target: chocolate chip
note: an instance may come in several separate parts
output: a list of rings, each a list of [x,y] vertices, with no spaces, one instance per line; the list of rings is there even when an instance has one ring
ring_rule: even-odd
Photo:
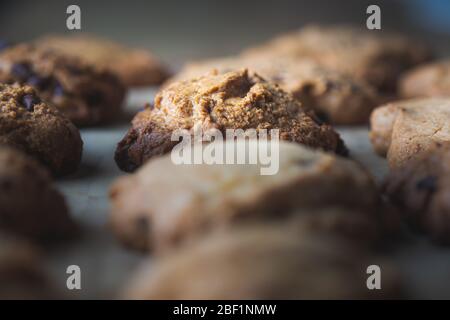
[[[148,219],[144,216],[139,216],[135,221],[136,231],[137,229],[138,233],[145,234],[147,234],[149,229],[149,223]]]
[[[341,85],[341,83],[335,81],[331,81],[327,79],[328,80],[324,80],[325,82],[324,81],[327,93],[328,92],[330,91],[339,89]]]
[[[302,94],[308,95],[312,95],[312,93],[315,87],[315,85],[311,83],[308,83],[304,85],[301,90]]]
[[[22,103],[28,111],[32,112],[33,110],[34,112],[34,106],[39,103],[40,103],[40,99],[36,96],[31,94],[27,94],[22,97]]]
[[[329,118],[327,114],[325,112],[317,110],[315,110],[315,115],[317,116],[313,119],[316,120],[317,124],[322,125],[329,122]]]
[[[103,97],[102,93],[101,93],[97,91],[93,91],[88,94],[86,98],[89,105],[94,106],[99,104],[103,101]]]
[[[53,95],[56,96],[63,96],[64,94],[64,89],[62,85],[58,82],[56,82],[56,83],[53,90]]]
[[[25,80],[29,78],[33,73],[29,64],[25,63],[19,63],[13,65],[11,71],[13,75],[21,79],[21,80]]]
[[[41,77],[37,75],[32,75],[27,79],[27,83],[41,90],[43,90],[47,88],[51,82],[49,78],[47,77]]]
[[[28,78],[27,83],[33,86],[39,86],[40,82],[41,82],[41,78],[37,76],[32,76]]]
[[[144,248],[148,246],[148,242],[150,237],[151,227],[149,219],[146,216],[142,215],[144,216],[139,216],[135,221],[135,227],[134,231],[136,235],[140,240],[141,244]]]
[[[283,82],[284,78],[281,74],[277,74],[273,76],[272,75],[271,80],[274,82],[278,84],[282,82]]]
[[[434,176],[428,176],[418,181],[416,185],[417,189],[422,190],[433,192],[436,190],[437,178]]]
[[[75,76],[78,75],[82,74],[81,70],[77,67],[75,66],[69,65],[68,64],[67,69],[71,74]]]

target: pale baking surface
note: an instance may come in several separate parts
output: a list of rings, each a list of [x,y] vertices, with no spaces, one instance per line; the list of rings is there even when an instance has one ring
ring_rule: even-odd
[[[116,240],[108,229],[107,223],[108,207],[108,191],[110,183],[118,176],[125,174],[116,167],[113,157],[116,144],[124,135],[130,125],[126,123],[108,127],[85,129],[81,130],[84,146],[83,162],[80,170],[75,176],[59,181],[58,186],[64,193],[74,216],[85,228],[84,235],[80,241],[74,242],[71,246],[54,250],[46,255],[48,265],[59,286],[67,292],[69,297],[93,299],[100,298],[116,298],[119,290],[138,263],[145,257],[125,249]],[[407,243],[397,244],[390,255],[398,264],[404,278],[405,285],[413,298],[450,298],[450,289],[447,285],[450,281],[450,250],[430,244],[424,239],[415,237],[408,239]],[[356,128],[338,128],[352,155],[370,169],[379,183],[387,172],[387,165],[385,160],[375,155],[368,139],[368,129],[363,127]],[[134,112],[146,103],[153,101],[155,90],[143,89],[130,93],[127,103],[127,110]],[[82,289],[78,291],[69,291],[65,289],[66,279],[66,267],[73,264],[80,265],[82,274]]]

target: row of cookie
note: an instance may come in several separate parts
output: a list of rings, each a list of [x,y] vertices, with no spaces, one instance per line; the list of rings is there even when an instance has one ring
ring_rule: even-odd
[[[293,97],[279,88],[254,75],[250,75],[245,70],[222,75],[208,76],[191,81],[175,83],[160,92],[155,100],[155,106],[139,113],[133,121],[133,127],[117,148],[116,159],[122,169],[132,171],[150,157],[168,152],[175,144],[171,139],[172,131],[180,129],[190,129],[199,125],[205,129],[214,127],[219,129],[236,128],[275,128],[280,129],[282,139],[294,141],[343,154],[346,150],[338,135],[331,127],[321,124],[313,115],[304,111]],[[51,105],[42,99],[35,90],[28,86],[0,84],[0,143],[18,147],[48,166],[55,175],[62,175],[74,172],[80,163],[82,150],[82,143],[78,129]],[[200,102],[196,105],[191,104],[193,96],[197,96]],[[214,90],[215,86],[222,86],[216,93],[206,90]],[[226,101],[233,98],[239,99],[230,104]],[[188,119],[189,114],[198,116]],[[170,107],[174,101],[175,108]],[[210,105],[214,100],[215,106]]]
[[[106,119],[105,111],[109,103],[113,100],[111,115],[117,110],[123,96],[123,89],[116,79],[107,72],[101,72],[74,59],[29,45],[18,45],[5,50],[1,55],[0,62],[0,152],[0,277],[0,299],[33,299],[62,298],[61,294],[52,283],[51,279],[45,270],[39,253],[40,249],[71,238],[77,234],[78,228],[70,216],[64,198],[52,184],[48,168],[53,175],[59,176],[75,172],[81,160],[82,142],[79,131],[66,116],[79,124],[100,122]],[[101,87],[100,93],[111,90],[106,104],[101,104],[99,109],[88,97],[93,97]]]
[[[166,103],[185,101],[199,101],[198,106],[179,104],[181,110],[187,108],[184,114],[190,114],[189,108],[194,107],[200,108],[198,113],[202,113],[221,124],[231,127],[241,127],[270,128],[271,125],[281,129],[282,138],[306,144],[310,146],[343,153],[345,150],[339,137],[329,126],[321,124],[301,108],[299,103],[290,95],[274,85],[254,76],[249,76],[245,70],[222,75],[210,76],[174,84],[170,88],[161,92],[161,100],[170,100]],[[2,229],[29,237],[28,232],[35,232],[40,236],[47,238],[54,232],[60,232],[64,235],[70,234],[71,227],[66,228],[61,222],[70,223],[62,198],[53,190],[49,196],[34,192],[39,198],[29,198],[21,202],[25,207],[17,206],[22,196],[22,191],[27,189],[19,184],[17,188],[8,189],[10,193],[5,192],[4,207],[9,209],[3,212],[4,222]],[[32,141],[45,145],[46,140],[40,138],[43,121],[50,121],[49,130],[60,127],[66,130],[77,132],[75,127],[67,120],[53,112],[52,107],[45,104],[30,87],[2,85],[2,108],[5,119],[11,119],[12,127],[24,130],[21,135],[12,137],[28,137],[25,139],[15,138],[20,142],[33,146]],[[131,218],[132,223],[120,222],[115,229],[120,233],[130,228],[130,238],[135,241],[144,242],[143,247],[150,245],[143,239],[134,240],[136,236],[140,237],[148,232],[149,220],[141,217],[137,219]],[[184,239],[182,234],[185,227],[178,222],[168,223],[170,228],[180,224],[180,229],[161,238],[161,249],[165,246],[164,237]],[[32,170],[16,170],[8,163],[4,163],[4,171],[18,175],[8,179],[16,182],[26,180],[19,175]],[[168,179],[167,175],[163,176],[162,181],[175,181],[166,189],[160,188],[166,192],[174,192],[177,185],[182,186],[178,180],[180,176],[176,174],[173,179]],[[42,191],[47,190],[45,186],[51,187],[49,181],[45,184],[39,183],[36,172],[31,172],[28,183],[38,183]],[[161,122],[155,122],[156,127],[151,131],[156,137],[161,136],[157,130],[169,121],[162,118],[151,117]],[[58,196],[61,201],[52,202],[52,205],[60,204],[59,208],[48,208],[48,198]],[[145,189],[136,199],[136,205],[144,204],[143,199],[147,198]],[[254,214],[267,215],[262,209],[271,202],[266,203],[259,209],[255,208]],[[171,209],[171,200],[160,205],[163,211]],[[219,208],[233,210],[225,204],[212,207],[213,211]],[[215,221],[199,221],[200,225],[214,225]],[[163,234],[168,232],[159,226],[154,229]],[[174,118],[177,123],[187,120],[186,116],[177,120],[175,112]],[[287,199],[295,200],[296,195],[286,193]],[[35,126],[39,130],[33,135],[29,130]],[[131,203],[126,203],[124,209],[132,210]],[[35,207],[42,207],[45,212],[36,212]],[[19,157],[17,151],[10,150],[15,158]],[[210,114],[205,114],[204,110],[208,111],[208,105],[215,105],[209,110]],[[329,190],[333,193],[336,186],[330,186]],[[28,100],[34,101],[36,104],[27,105]],[[272,207],[273,212],[284,207]],[[192,228],[192,234],[198,233],[198,229]],[[182,189],[191,190],[192,186],[188,185]],[[237,208],[238,212],[244,212],[244,208]],[[370,203],[371,193],[366,193]],[[179,128],[175,123],[171,130]],[[45,220],[46,214],[53,216]],[[307,197],[305,201],[309,201],[314,198]],[[367,232],[363,236],[371,235],[373,233]],[[278,278],[272,278],[272,281],[278,282]],[[156,169],[163,174],[167,171]],[[194,227],[198,219],[194,217]],[[214,211],[208,214],[213,218]],[[24,125],[17,126],[21,120]],[[201,101],[210,101],[204,105]],[[23,163],[28,163],[28,159],[24,159]],[[169,137],[171,132],[164,132]],[[268,181],[269,188],[273,181]],[[22,162],[16,159],[17,165]],[[281,151],[288,155],[289,151]],[[278,206],[283,202],[275,202]],[[223,168],[218,168],[219,174]],[[255,177],[249,177],[252,182]],[[330,209],[332,215],[335,209]],[[175,210],[172,214],[179,214]],[[185,220],[192,220],[189,216]],[[187,226],[188,236],[190,230]],[[268,189],[268,194],[273,193]],[[219,200],[223,197],[219,194]]]
[[[298,145],[283,143],[280,147],[280,172],[275,176],[261,176],[257,166],[175,166],[169,156],[152,160],[134,175],[121,178],[110,191],[113,204],[111,223],[115,232],[127,244],[139,250],[155,249],[161,258],[152,274],[146,266],[124,295],[131,298],[230,298],[236,295],[243,298],[377,297],[367,291],[363,280],[348,283],[354,276],[352,272],[361,272],[367,265],[369,257],[361,250],[349,244],[356,243],[364,247],[372,247],[395,227],[383,213],[373,181],[361,167],[352,161],[304,148]],[[14,149],[3,147],[0,151],[1,209],[0,230],[25,238],[42,241],[65,238],[77,231],[69,216],[62,197],[51,185],[51,180],[45,169],[31,159]],[[0,275],[8,278],[7,287],[16,291],[0,291],[6,297],[55,297],[50,284],[40,268],[38,259],[29,247],[19,242],[2,241],[1,245],[8,250],[0,259]],[[179,291],[178,275],[187,269],[193,271],[192,277],[205,285],[200,291],[187,283],[184,290]],[[383,296],[399,295],[397,278],[387,281]],[[329,267],[332,272],[330,281],[320,281],[320,272],[327,272]],[[211,278],[205,277],[206,270],[212,278],[222,279],[213,287],[207,287]],[[310,291],[308,284],[319,286],[321,291]],[[30,274],[37,274],[32,282],[26,276]],[[313,266],[318,275],[308,273]],[[343,244],[338,244],[334,236],[341,238]],[[334,249],[346,252],[341,257]],[[29,296],[23,296],[22,288],[27,290]],[[290,275],[279,270],[293,270]],[[390,277],[390,266],[384,264]],[[234,256],[239,260],[229,260],[229,255]],[[220,266],[208,265],[213,260]],[[178,246],[181,251],[171,251]],[[240,283],[235,288],[228,285]],[[350,264],[343,269],[342,263]],[[217,233],[222,228],[226,233]],[[29,260],[32,264],[21,264]],[[36,291],[35,284],[42,290]],[[322,192],[318,197],[317,190]]]
[[[315,116],[314,112],[310,112],[291,95],[271,81],[267,81],[258,75],[244,69],[221,73],[214,70],[202,76],[176,81],[166,85],[157,93],[153,106],[148,105],[146,109],[138,113],[132,121],[132,126],[117,147],[115,158],[118,165],[123,171],[133,171],[150,158],[169,152],[178,142],[171,139],[173,132],[180,129],[185,129],[193,132],[198,129],[207,130],[212,128],[224,131],[228,129],[280,129],[281,139],[298,142],[312,147],[343,154],[347,152],[344,144],[337,133],[328,125],[324,124]],[[430,108],[437,112],[436,116],[443,121],[447,121],[446,114],[441,113],[445,108],[445,102],[439,112],[432,106],[436,103],[431,102]],[[429,70],[429,66],[420,68]],[[450,78],[450,73],[445,75]]]
[[[278,110],[299,110],[281,89],[275,89],[256,75],[250,75],[244,71],[236,71],[221,73],[216,70],[203,76],[177,81],[167,85],[163,89],[156,97],[154,106],[138,114],[133,121],[132,127],[118,146],[116,153],[116,161],[121,168],[127,171],[134,170],[151,157],[168,152],[176,142],[170,141],[171,132],[179,128],[194,130],[198,128],[218,128],[222,130],[228,128],[280,128],[283,134],[282,139],[299,142],[311,146],[342,153],[343,145],[330,128],[319,124],[312,125],[307,116],[300,116],[297,112],[281,114]],[[427,135],[438,141],[439,150],[445,149],[440,142],[448,142],[448,106],[445,99],[432,99],[402,102],[398,104],[415,105],[420,107],[410,108],[406,114],[417,114],[417,110],[422,108],[421,114],[408,129],[403,128],[394,134],[400,139],[395,147],[399,156],[407,156],[410,152],[417,153],[422,149],[427,150],[423,143],[411,148],[411,137],[426,136],[421,140],[427,140]],[[410,72],[401,84],[401,90],[405,96],[415,96],[409,86],[410,81],[423,83],[423,90],[416,95],[446,95],[449,89],[445,82],[450,78],[448,63],[444,61],[422,66]],[[391,134],[394,116],[398,113],[394,109],[406,109],[403,107],[383,107],[376,110],[373,117],[380,120],[373,124],[374,129],[372,135],[376,149],[388,147],[391,141],[384,136]],[[222,70],[234,67],[229,59],[223,62],[227,65]],[[447,212],[444,205],[439,216],[443,217]],[[442,174],[442,179],[448,179],[446,174]],[[443,198],[447,195],[444,187]],[[412,201],[406,198],[404,202]]]
[[[32,158],[16,149],[5,146],[0,146],[0,286],[0,299],[54,299],[63,297],[46,271],[41,256],[44,249],[77,236],[78,228],[68,213],[68,209],[63,197],[52,184],[52,180],[48,170]]]
[[[167,74],[162,67],[143,52],[129,49],[103,40],[84,36],[74,37],[48,37],[38,40],[32,45],[13,46],[2,54],[2,81],[28,83],[35,87],[41,97],[53,103],[76,123],[83,124],[100,122],[116,115],[123,96],[123,90],[111,85],[111,75],[103,77],[98,74],[114,73],[122,78],[127,78],[120,70],[124,70],[126,64],[132,64],[127,75],[133,78],[143,71],[150,78],[153,73],[155,81],[146,83],[159,83]],[[268,58],[268,52],[286,52],[275,45],[268,45],[266,50],[250,50],[239,58],[208,63],[192,68],[205,71],[213,66],[225,71],[238,65],[249,65],[297,96],[301,95],[300,101],[304,101],[304,107],[313,109],[320,114],[324,114],[324,107],[332,118],[357,118],[366,120],[377,99],[370,99],[371,94],[359,94],[366,89],[358,90],[362,82],[347,80],[343,74],[336,77],[335,68],[331,68],[329,63],[312,63],[310,58],[305,58],[306,54],[285,54]],[[314,52],[313,56],[317,56],[315,46],[319,43],[327,48],[321,61],[334,60],[327,57],[331,48],[338,47],[340,52],[338,62],[348,61],[350,53],[365,57],[360,64],[368,68],[367,53],[361,52],[364,44],[369,44],[374,56],[380,57],[381,53],[391,57],[399,65],[399,56],[409,56],[410,43],[403,39],[401,45],[389,37],[381,38],[356,31],[350,28],[327,28],[309,27],[290,36],[282,37],[289,39],[288,43],[298,51]],[[428,83],[431,87],[428,91],[445,93],[445,89],[434,89],[433,83],[441,83],[448,75],[439,65],[421,69],[408,77],[403,90],[409,96],[413,90],[408,88],[418,83]],[[423,54],[413,54],[423,58],[407,58],[411,65],[425,59],[425,50],[417,50]],[[399,68],[378,67],[369,69],[365,74],[374,69],[389,73],[393,72]],[[99,71],[91,66],[109,66],[111,72]],[[192,73],[188,66],[177,78],[183,78]],[[399,72],[382,76],[386,78],[397,78]],[[354,120],[336,120],[335,123],[352,123]],[[77,163],[77,157],[72,157],[70,167]],[[60,95],[63,84],[68,94]],[[378,82],[371,77],[367,76],[369,82]],[[332,38],[334,42],[327,45],[328,38]],[[296,46],[310,48],[299,50]],[[279,83],[283,79],[287,79],[285,84]],[[27,104],[33,104],[33,100],[28,100]],[[273,43],[283,42],[274,39]],[[69,172],[74,169],[62,170]],[[56,167],[55,172],[61,171]]]
[[[243,68],[247,68],[278,85],[285,90],[293,94],[306,108],[314,110],[325,121],[336,124],[345,125],[363,124],[368,122],[371,111],[377,106],[396,95],[397,82],[406,70],[431,59],[430,50],[423,45],[396,34],[378,33],[347,26],[308,26],[298,30],[275,38],[257,47],[244,50],[239,55],[187,64],[178,75],[167,82],[187,79],[208,73],[213,69],[221,73]],[[425,95],[433,88],[435,79],[430,79],[422,69],[403,79],[401,93],[408,96]],[[419,86],[425,86],[420,90],[415,90]]]
[[[123,297],[135,299],[269,299],[398,297],[402,294],[400,280],[391,265],[376,253],[377,247],[391,234],[397,232],[398,224],[394,214],[385,208],[371,177],[362,166],[352,160],[308,148],[295,143],[281,142],[279,150],[279,172],[271,176],[260,175],[260,165],[175,165],[169,155],[151,159],[134,174],[119,178],[110,191],[112,206],[110,222],[114,232],[123,243],[132,248],[156,254],[150,262],[144,264],[125,289]],[[370,260],[383,267],[383,291],[371,291],[367,289],[365,275]],[[247,153],[252,152],[254,140],[247,142]],[[223,148],[225,153],[233,142],[227,141]]]
[[[145,264],[124,291],[124,297],[138,299],[313,298],[377,297],[376,293],[368,291],[362,278],[351,281],[355,273],[364,274],[368,257],[363,250],[352,248],[351,242],[373,247],[396,223],[391,221],[392,217],[385,215],[372,180],[364,170],[353,162],[291,144],[282,143],[280,150],[280,172],[274,176],[260,176],[259,168],[254,166],[217,165],[175,166],[169,156],[158,157],[170,151],[176,143],[170,139],[176,129],[224,129],[231,128],[280,129],[282,139],[345,155],[346,149],[338,135],[332,128],[319,122],[314,115],[306,112],[290,93],[243,69],[220,74],[214,73],[166,85],[156,96],[154,105],[139,113],[133,121],[133,125],[116,150],[116,160],[121,168],[130,171],[144,165],[135,175],[120,178],[111,189],[112,211],[110,220],[114,231],[122,242],[136,249],[157,252],[158,259],[151,265]],[[384,297],[399,295],[397,279],[388,277]],[[325,275],[330,278],[321,282]]]
[[[255,173],[249,167],[237,168],[202,166],[175,167],[168,157],[156,159],[150,158],[168,152],[175,144],[168,139],[173,131],[180,127],[192,130],[196,128],[280,128],[285,139],[336,152],[340,143],[327,145],[336,136],[330,127],[319,124],[311,125],[311,119],[293,99],[291,95],[270,83],[244,70],[220,74],[214,72],[200,77],[176,82],[164,88],[155,98],[155,106],[140,113],[133,122],[133,126],[119,146],[117,159],[137,159],[131,168],[135,168],[150,159],[135,175],[120,180],[111,190],[113,209],[111,220],[115,231],[125,243],[141,250],[153,249],[164,253],[153,271],[146,265],[127,291],[127,296],[135,298],[215,298],[233,297],[226,284],[241,283],[242,297],[307,297],[310,292],[283,287],[281,296],[259,288],[276,288],[281,283],[305,283],[311,273],[293,279],[281,277],[276,272],[267,274],[263,267],[264,281],[259,278],[258,267],[251,264],[250,260],[255,259],[272,270],[277,270],[285,263],[287,267],[293,264],[311,267],[307,262],[309,254],[317,254],[316,248],[296,259],[288,259],[279,253],[279,265],[272,262],[274,252],[258,248],[257,243],[246,242],[245,233],[264,235],[269,230],[284,234],[285,239],[299,239],[283,227],[278,231],[268,226],[258,227],[253,224],[264,219],[289,218],[287,225],[297,225],[302,235],[313,231],[314,236],[337,234],[354,235],[353,242],[364,243],[365,236],[374,235],[369,231],[381,221],[384,230],[389,226],[395,230],[399,222],[394,212],[375,204],[380,199],[360,205],[355,216],[353,205],[371,198],[373,194],[363,183],[354,190],[343,169],[336,170],[345,183],[336,179],[329,163],[319,165],[315,173],[303,170],[284,169],[290,174],[285,176],[282,168],[273,182]],[[428,142],[430,137],[444,143],[448,136],[448,99],[426,99],[402,102],[377,109],[373,114],[372,137],[375,145],[396,150],[389,152],[390,163],[401,160],[392,160],[424,150],[425,161],[419,159],[420,171],[415,167],[400,175],[418,183],[397,180],[397,185],[407,190],[412,186],[425,192],[418,197],[400,197],[401,201],[420,200],[434,210],[429,220],[438,227],[439,237],[448,237],[446,222],[440,224],[448,214],[448,151],[443,143],[438,144],[439,153],[431,152],[433,144]],[[288,164],[314,169],[314,156],[306,159],[287,160]],[[200,288],[179,277],[183,270],[200,269],[193,277]],[[217,277],[228,272],[234,275],[217,282],[217,287],[209,288],[207,284]],[[216,271],[208,259],[213,249],[218,249],[211,263],[218,261],[223,268]],[[245,264],[227,263],[227,253]],[[331,297],[340,296],[333,288],[324,287]],[[245,231],[233,233],[235,220]],[[249,272],[248,279],[238,278],[241,269]],[[403,208],[392,192],[387,192],[393,202]],[[283,158],[291,153],[283,146],[280,153]],[[217,229],[230,230],[220,235],[209,231]],[[234,237],[242,238],[244,248],[233,241]],[[427,167],[439,160],[443,161],[431,171]],[[286,247],[275,245],[275,252],[285,252]],[[357,212],[373,212],[373,207],[377,213],[372,217]],[[428,209],[421,205],[422,214],[426,215]],[[175,254],[170,249],[181,244]],[[318,127],[323,135],[314,135]],[[320,271],[320,261],[313,264]],[[256,258],[250,246],[259,253]],[[309,141],[304,137],[316,137]],[[402,213],[408,216],[411,210]],[[318,287],[325,285],[315,282]],[[394,175],[402,171],[393,171]]]
[[[244,67],[250,68],[269,80],[274,81],[324,118],[334,124],[358,124],[367,122],[371,110],[392,95],[398,78],[406,69],[429,60],[431,55],[425,47],[398,35],[380,35],[350,27],[335,26],[329,27],[310,26],[289,34],[280,36],[258,47],[245,50],[238,56],[189,64],[172,80],[185,79],[203,74],[214,68],[222,72]],[[117,116],[124,96],[124,88],[113,79],[115,74],[126,86],[160,84],[170,73],[147,51],[127,48],[115,43],[90,36],[83,35],[60,37],[54,36],[39,38],[30,45],[18,45],[6,50],[1,59],[2,71],[1,81],[27,83],[36,87],[42,96],[56,105],[77,125],[90,125],[105,122]],[[400,92],[407,96],[435,94],[447,94],[445,87],[439,81],[448,76],[448,61],[420,69],[402,80]]]
[[[29,43],[1,47],[0,60],[0,83],[10,84],[15,83],[30,85],[37,91],[40,97],[53,104],[63,114],[78,126],[96,125],[108,122],[117,118],[120,114],[127,87],[139,85],[152,85],[161,83],[168,75],[167,69],[153,56],[148,52],[143,50],[127,48],[113,42],[89,36],[71,36],[63,37],[52,36],[41,38]]]
[[[400,207],[406,219],[417,229],[424,231],[430,235],[432,239],[444,244],[450,244],[450,101],[450,97],[446,98],[429,98],[406,100],[388,104],[377,109],[372,113],[370,137],[376,152],[387,157],[391,170],[383,188],[385,192],[396,206]],[[446,90],[450,90],[449,85]]]

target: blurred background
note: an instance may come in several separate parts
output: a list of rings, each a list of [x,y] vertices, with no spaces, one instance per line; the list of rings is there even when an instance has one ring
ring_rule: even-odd
[[[398,30],[421,37],[434,45],[440,55],[450,51],[450,0],[249,0],[245,1],[227,0],[194,0],[190,1],[160,0],[149,1],[139,0],[115,1],[110,0],[82,1],[51,0],[29,1],[22,0],[8,1],[0,0],[0,37],[15,41],[28,40],[46,33],[79,32],[66,30],[66,7],[71,4],[78,4],[82,11],[82,31],[94,33],[130,44],[150,48],[167,62],[178,63],[188,60],[234,53],[246,46],[257,43],[281,32],[297,28],[308,23],[350,23],[365,26],[367,5],[372,4],[380,5],[382,12],[382,32],[388,30]]]

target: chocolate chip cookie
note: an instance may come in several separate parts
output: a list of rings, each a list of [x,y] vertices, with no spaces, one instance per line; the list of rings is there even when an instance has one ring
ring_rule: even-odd
[[[22,44],[7,49],[0,53],[0,83],[19,83],[33,86],[42,98],[54,104],[58,110],[79,126],[99,124],[107,122],[118,117],[125,92],[124,88],[117,78],[110,72],[87,64],[80,60],[60,52],[32,45]]]
[[[216,129],[224,133],[228,129],[250,129],[263,130],[278,129],[280,133],[280,139],[294,141],[311,147],[344,154],[346,150],[340,137],[330,126],[322,124],[311,114],[302,109],[300,104],[292,95],[287,93],[274,84],[268,82],[256,75],[250,75],[246,69],[222,74],[215,73],[188,80],[173,83],[159,92],[155,98],[154,106],[137,114],[132,122],[132,127],[118,145],[115,156],[118,166],[125,171],[133,171],[151,157],[161,155],[170,151],[179,142],[171,140],[172,132],[183,129],[188,131]]]
[[[307,57],[312,59],[326,67],[346,73],[354,77],[365,81],[373,85],[382,91],[391,92],[396,88],[397,80],[401,73],[406,69],[428,60],[431,56],[428,49],[423,45],[397,34],[382,34],[349,26],[316,26],[312,25],[278,37],[259,47],[250,49],[243,53],[249,57],[262,55],[267,57],[274,56],[282,56]]]
[[[382,259],[366,255],[353,248],[326,237],[316,237],[290,231],[289,227],[273,225],[253,225],[216,233],[205,237],[181,249],[161,257],[155,262],[144,264],[124,291],[123,298],[156,300],[163,299],[175,300],[182,299],[194,300],[199,299],[215,300],[284,299],[353,299],[398,298],[402,296],[401,279],[393,266]],[[381,290],[369,290],[366,286],[366,268],[373,263],[381,266],[383,273],[383,284]]]
[[[400,93],[404,98],[425,97],[440,97],[450,96],[450,60],[445,60],[418,67],[404,75],[400,83]]]
[[[167,69],[153,54],[146,50],[142,49],[129,48],[109,40],[104,39],[90,35],[77,35],[70,36],[49,36],[41,38],[36,41],[36,45],[55,50],[61,51],[69,55],[73,55],[82,59],[93,65],[108,69],[118,76],[127,87],[152,85],[160,84],[168,77],[169,73]]]
[[[13,299],[54,299],[58,298],[58,294],[46,273],[43,269],[42,262],[37,252],[32,246],[9,235],[4,234],[0,234],[0,300]]]
[[[426,232],[433,239],[444,244],[450,244],[450,141],[439,143],[433,143],[425,152],[410,160],[401,167],[392,170],[387,179],[385,187],[385,191],[393,203],[401,208],[404,216],[415,228]]]
[[[47,171],[31,158],[27,157],[19,151],[0,145],[0,229],[23,236],[30,239],[47,241],[45,240],[62,239],[72,236],[76,230],[75,224],[70,217],[63,196],[53,187],[51,179]]]
[[[288,57],[267,59],[266,57],[237,57],[231,58],[214,59],[186,65],[184,69],[170,81],[183,80],[209,73],[213,70],[223,73],[244,68],[248,68],[269,81],[278,84],[281,88],[290,93],[301,102],[304,108],[312,110],[325,122],[341,125],[351,125],[368,123],[371,112],[375,106],[379,105],[381,98],[373,87],[363,81],[357,81],[345,74],[322,66],[309,58],[293,58]]]
[[[111,226],[116,234],[125,244],[140,250],[164,250],[208,231],[245,221],[285,218],[295,212],[303,215],[302,209],[330,206],[341,207],[358,210],[372,219],[372,223],[376,226],[378,197],[373,181],[366,171],[356,163],[350,160],[319,151],[314,151],[295,143],[280,142],[278,153],[274,150],[273,161],[278,161],[274,154],[279,155],[279,165],[278,172],[272,175],[261,175],[262,163],[250,164],[199,164],[193,165],[187,164],[175,165],[169,155],[151,160],[133,175],[119,178],[111,188],[112,211],[110,217]],[[257,140],[251,140],[247,149],[241,151],[248,159],[250,153],[257,145]],[[224,155],[233,141],[226,141],[223,152]],[[196,144],[193,149],[203,147]]]
[[[42,100],[33,88],[29,86],[9,85],[0,84],[0,144],[4,144],[16,147],[31,155],[47,166],[55,175],[62,175],[73,173],[78,167],[81,161],[82,149],[82,141],[78,129],[67,119],[58,112],[53,106]]]
[[[430,148],[433,148],[434,143],[450,142],[450,99],[446,98],[425,98],[423,99],[417,99],[400,101],[388,104],[375,109],[371,117],[371,128],[370,137],[375,151],[381,155],[386,155],[391,167],[400,167],[409,160],[418,156],[418,154],[427,153]]]

